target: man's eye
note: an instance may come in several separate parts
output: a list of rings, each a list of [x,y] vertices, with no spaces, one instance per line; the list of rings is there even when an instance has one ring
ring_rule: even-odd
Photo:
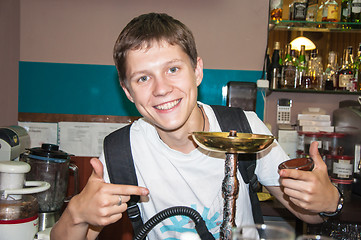
[[[144,76],[140,77],[138,81],[140,82],[144,82],[148,80],[150,78],[147,76]]]
[[[169,73],[174,73],[178,71],[180,69],[177,67],[173,67],[169,69]]]

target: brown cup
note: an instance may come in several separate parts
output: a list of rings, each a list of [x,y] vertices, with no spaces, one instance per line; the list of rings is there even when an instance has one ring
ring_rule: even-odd
[[[279,170],[284,169],[294,169],[306,171],[312,171],[314,164],[313,160],[310,158],[296,158],[292,159],[282,162],[278,167]]]

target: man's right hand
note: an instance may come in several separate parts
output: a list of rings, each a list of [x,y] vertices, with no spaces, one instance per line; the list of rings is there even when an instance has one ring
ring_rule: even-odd
[[[103,177],[103,166],[99,159],[93,157],[90,161],[93,168],[93,171],[84,189],[78,195],[74,196],[70,202],[68,207],[73,219],[74,224],[81,224],[86,223],[95,226],[105,226],[115,222],[122,218],[122,214],[127,210],[127,203],[130,199],[130,195],[134,195],[145,196],[149,194],[149,190],[143,187],[128,185],[124,185],[105,183]],[[120,200],[121,198],[121,203],[119,206]]]

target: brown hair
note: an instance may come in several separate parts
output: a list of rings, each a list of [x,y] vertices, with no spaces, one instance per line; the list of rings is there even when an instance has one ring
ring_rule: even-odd
[[[196,46],[192,32],[183,23],[164,13],[148,13],[136,17],[130,21],[120,34],[114,46],[113,56],[119,77],[120,83],[125,86],[126,78],[126,55],[129,50],[137,50],[143,47],[150,48],[154,42],[166,41],[168,43],[172,45],[179,45],[190,58],[192,67],[195,69],[197,62],[197,53]]]

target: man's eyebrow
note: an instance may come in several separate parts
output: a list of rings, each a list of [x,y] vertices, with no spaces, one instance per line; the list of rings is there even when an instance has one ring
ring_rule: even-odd
[[[181,59],[180,59],[176,58],[178,59],[173,59],[164,63],[163,65],[165,66],[176,63],[183,63],[185,62]],[[139,75],[143,75],[148,73],[148,71],[146,70],[139,70],[141,71],[137,71],[133,73],[129,76],[129,79],[132,79],[134,76]]]
[[[139,75],[143,75],[147,73],[147,71],[143,70],[139,70],[141,71],[137,71],[133,73],[129,76],[129,80],[130,79],[134,78],[134,76]]]

